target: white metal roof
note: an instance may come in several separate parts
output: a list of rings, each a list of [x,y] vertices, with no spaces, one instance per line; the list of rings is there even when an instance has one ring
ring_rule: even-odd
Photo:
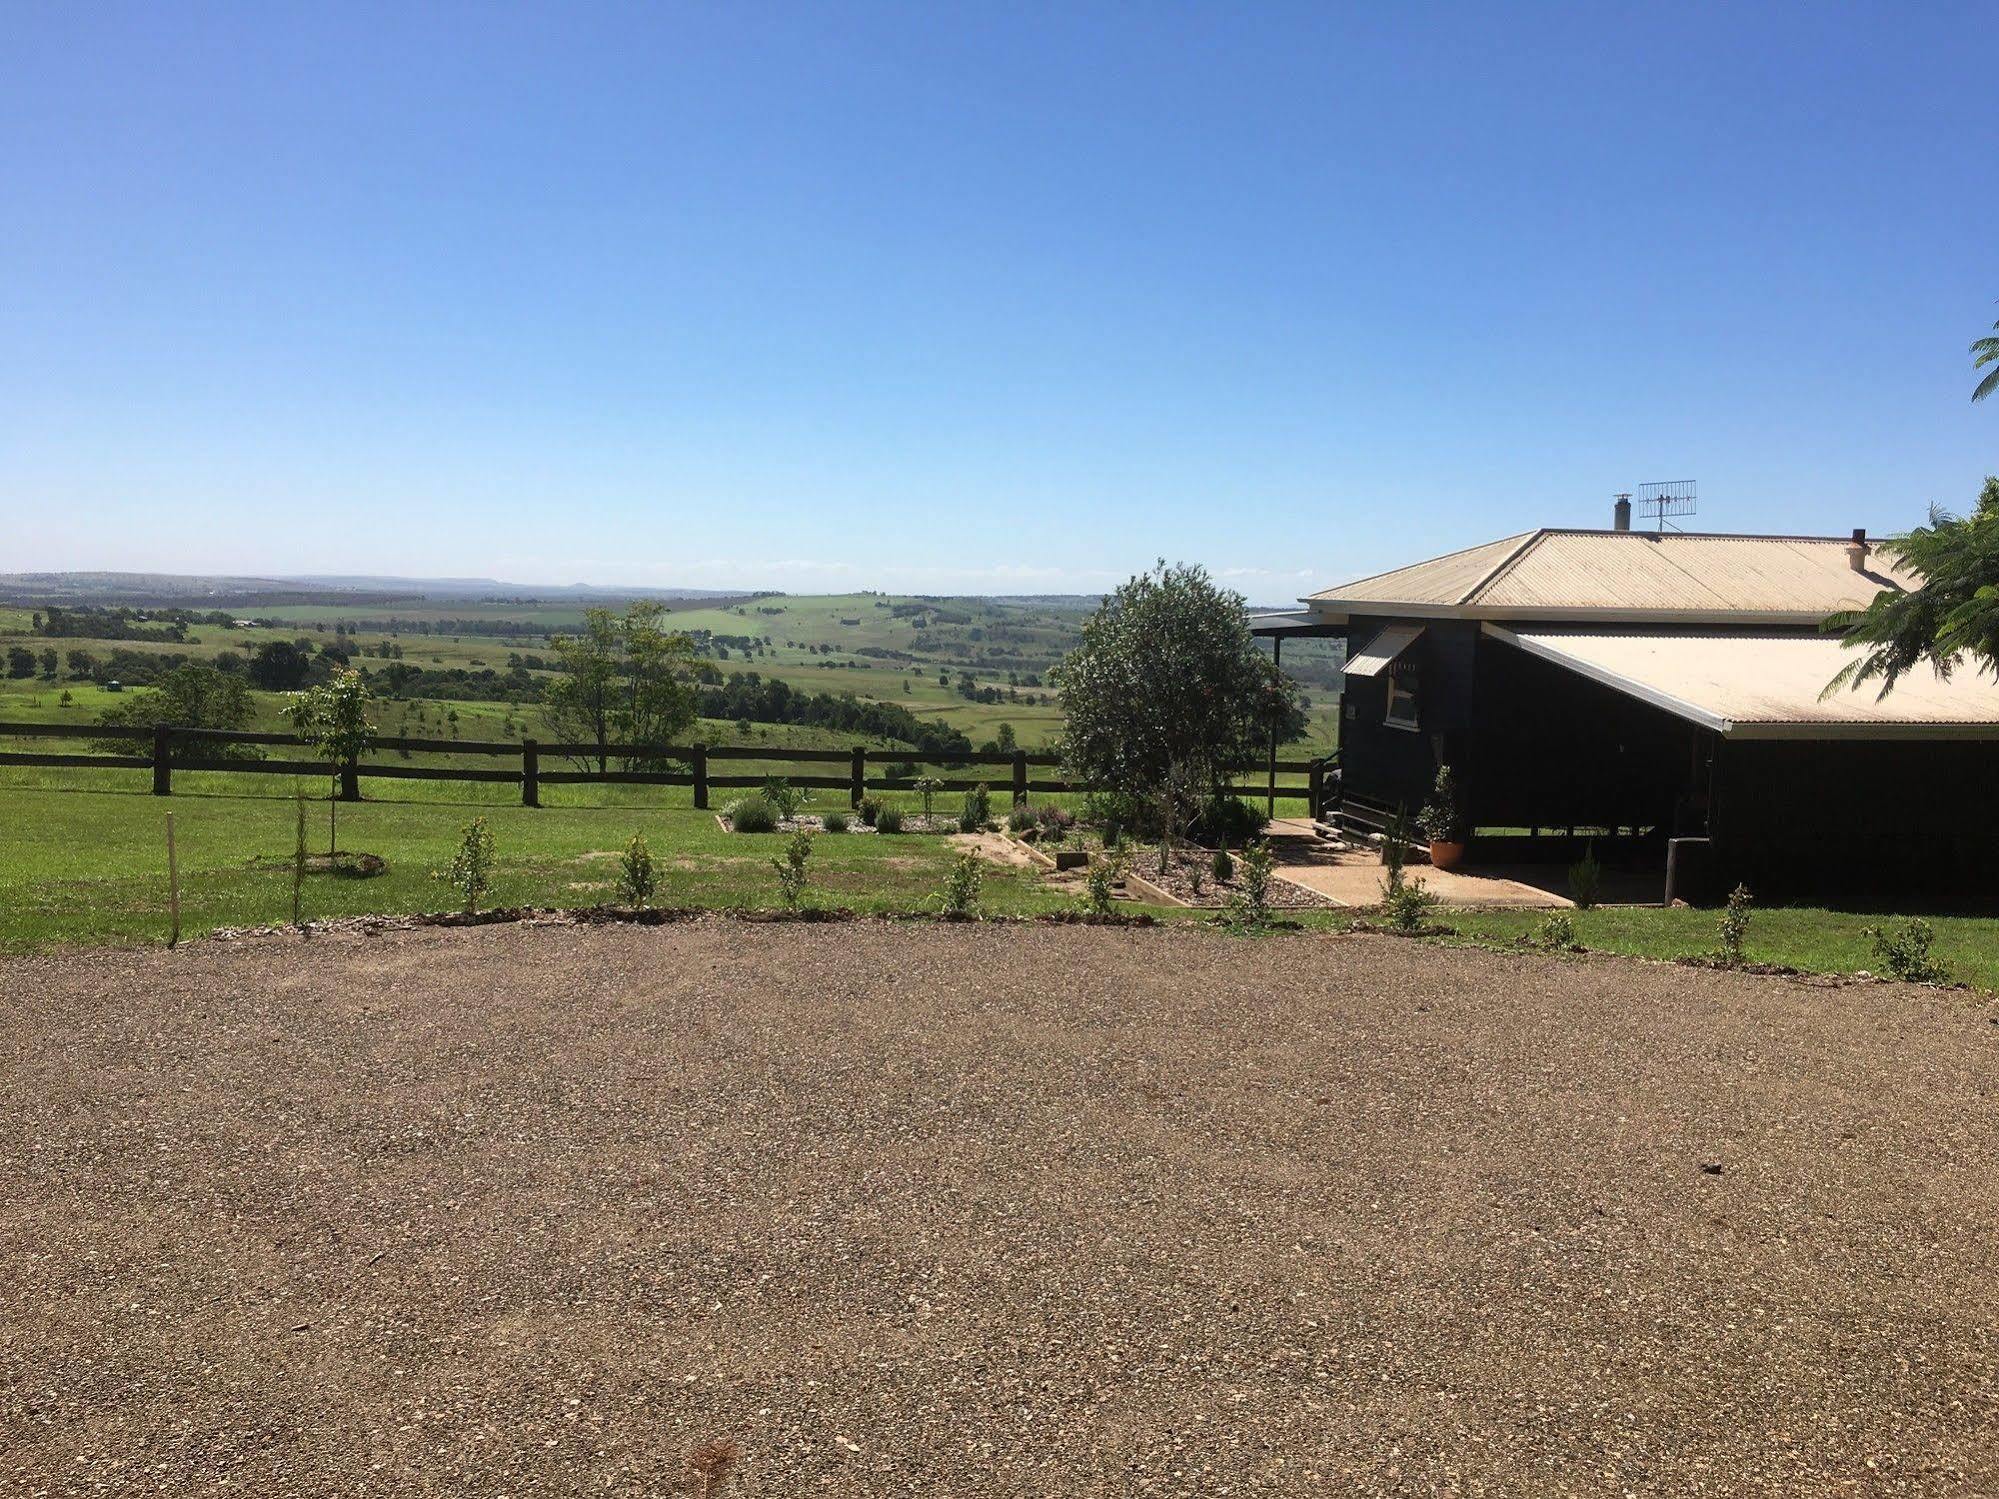
[[[1382,628],[1368,645],[1344,662],[1344,675],[1368,677],[1377,675],[1386,668],[1423,633],[1424,625],[1409,623],[1392,623]]]
[[[1920,580],[1900,570],[1891,551],[1877,543],[1870,547],[1865,572],[1851,567],[1846,537],[1780,537],[1601,531],[1542,530],[1504,539],[1312,594],[1306,601],[1323,615],[1400,613],[1420,616],[1490,619],[1556,618],[1721,623],[1814,622],[1838,611],[1862,608],[1882,589],[1919,587]]]
[[[1999,681],[1963,665],[1946,681],[1926,670],[1904,676],[1886,697],[1878,697],[1878,682],[1821,699],[1820,694],[1852,656],[1836,637],[1816,635],[1714,634],[1691,630],[1636,629],[1592,630],[1508,626],[1487,622],[1485,633],[1733,738],[1999,738]]]

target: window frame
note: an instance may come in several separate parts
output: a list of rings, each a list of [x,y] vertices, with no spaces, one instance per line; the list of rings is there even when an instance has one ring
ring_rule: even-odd
[[[1411,732],[1420,732],[1421,689],[1419,671],[1413,666],[1405,670],[1412,685],[1404,686],[1399,679],[1406,673],[1392,664],[1385,674],[1386,699],[1383,722],[1385,726]],[[1407,716],[1398,715],[1398,698],[1407,702]]]

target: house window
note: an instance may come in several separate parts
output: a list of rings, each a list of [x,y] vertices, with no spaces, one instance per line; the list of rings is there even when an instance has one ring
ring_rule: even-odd
[[[1409,730],[1419,730],[1419,670],[1413,665],[1404,666],[1398,664],[1387,674],[1387,703],[1384,721],[1387,725]]]

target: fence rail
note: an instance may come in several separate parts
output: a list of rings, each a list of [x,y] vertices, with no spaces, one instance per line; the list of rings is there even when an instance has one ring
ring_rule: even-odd
[[[172,795],[175,771],[338,776],[340,800],[359,800],[361,778],[519,784],[523,806],[537,807],[542,785],[605,784],[691,786],[695,808],[708,808],[710,790],[760,787],[766,776],[710,772],[710,762],[750,761],[811,766],[842,765],[845,773],[808,772],[787,778],[799,787],[846,791],[856,807],[867,792],[918,790],[917,776],[870,774],[870,762],[889,769],[911,763],[920,752],[897,750],[766,749],[748,746],[593,744],[456,740],[384,736],[371,740],[370,752],[515,757],[518,767],[384,764],[363,759],[332,766],[326,760],[190,754],[207,745],[305,748],[304,740],[282,733],[216,730],[173,726],[91,726],[60,724],[0,723],[0,737],[148,743],[149,753],[0,751],[0,766],[152,770],[154,795]],[[930,761],[952,771],[987,765],[1007,771],[1006,776],[938,776],[934,789],[964,792],[982,784],[1011,794],[1016,804],[1034,794],[1081,792],[1089,789],[1059,779],[1030,777],[1031,769],[1059,766],[1059,756],[1019,751],[968,751]],[[1337,756],[1303,760],[1275,760],[1237,773],[1262,776],[1262,784],[1238,783],[1226,789],[1244,797],[1305,797],[1315,818],[1324,806],[1324,773]],[[541,769],[549,756],[562,760],[599,761],[604,769]],[[677,768],[613,769],[613,759]],[[1278,785],[1279,774],[1305,777],[1304,785]]]

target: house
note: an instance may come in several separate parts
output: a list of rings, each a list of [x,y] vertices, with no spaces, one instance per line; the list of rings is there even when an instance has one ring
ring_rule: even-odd
[[[1999,887],[1999,683],[1965,664],[1946,681],[1923,669],[1880,697],[1877,684],[1825,694],[1851,653],[1819,627],[1830,613],[1864,607],[1881,590],[1918,586],[1863,530],[1841,538],[1633,532],[1622,504],[1609,531],[1544,529],[1499,540],[1314,593],[1300,613],[1259,617],[1258,635],[1339,635],[1347,641],[1337,817],[1348,831],[1378,831],[1396,807],[1418,811],[1440,764],[1454,768],[1475,833],[1471,858],[1569,857],[1589,838],[1603,857],[1664,876],[1672,855],[1679,895],[1708,898],[1740,881],[1765,898]]]

